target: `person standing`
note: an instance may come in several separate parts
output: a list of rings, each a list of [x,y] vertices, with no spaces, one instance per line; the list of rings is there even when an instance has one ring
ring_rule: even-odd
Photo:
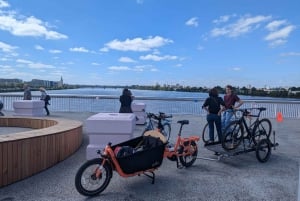
[[[231,85],[227,85],[226,88],[226,94],[224,95],[225,109],[225,110],[222,117],[222,130],[224,131],[226,127],[230,124],[231,119],[234,113],[234,110],[240,107],[243,103],[243,102],[237,95],[233,93],[233,88]],[[234,104],[239,103],[236,105]]]
[[[130,90],[126,88],[124,88],[122,94],[119,99],[119,100],[121,104],[120,108],[119,113],[133,113],[131,108],[131,104],[133,100],[133,98],[132,94]]]
[[[223,100],[219,95],[217,88],[212,88],[209,92],[209,96],[205,101],[202,107],[204,109],[207,111],[207,120],[209,128],[209,136],[210,140],[207,142],[210,143],[214,142],[214,125],[215,125],[217,132],[219,140],[223,139],[222,138],[221,121],[221,112],[222,112],[225,105],[224,101]]]
[[[41,93],[40,101],[41,100],[43,100],[45,104],[44,105],[45,111],[46,109],[47,116],[51,115],[50,114],[48,107],[49,104],[50,106],[49,101],[48,97],[47,99],[47,94],[46,90],[42,87],[39,88],[39,89]]]
[[[32,98],[30,87],[29,88],[28,84],[24,84],[23,89],[24,89],[24,93],[23,100],[31,100]]]

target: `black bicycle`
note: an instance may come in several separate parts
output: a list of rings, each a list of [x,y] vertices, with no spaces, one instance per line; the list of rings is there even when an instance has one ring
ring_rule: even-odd
[[[236,120],[231,122],[225,129],[223,135],[222,145],[225,150],[232,150],[238,147],[242,141],[244,145],[251,146],[264,147],[267,149],[271,149],[270,145],[269,140],[272,130],[272,125],[269,119],[266,118],[260,119],[261,112],[267,109],[263,107],[258,108],[254,108],[242,109],[235,110],[241,112],[241,117]],[[256,118],[253,123],[247,123],[246,118],[252,119],[252,116]],[[268,154],[270,154],[270,151],[266,150],[261,150]],[[257,114],[252,114],[253,111],[258,111]],[[265,156],[263,157],[259,157],[264,159],[269,156]]]
[[[156,115],[153,113],[147,113],[147,124],[143,134],[147,131],[157,129],[165,136],[167,141],[169,141],[170,136],[171,132],[171,122],[170,118],[172,118],[172,115],[166,115],[165,113],[161,112],[160,111],[158,115]]]

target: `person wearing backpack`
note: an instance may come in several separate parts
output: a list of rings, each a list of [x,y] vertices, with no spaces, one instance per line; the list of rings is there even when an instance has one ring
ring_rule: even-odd
[[[48,117],[50,115],[49,108],[48,110],[48,105],[50,105],[49,103],[50,97],[47,93],[45,89],[43,87],[39,87],[41,88],[39,89],[41,93],[40,101],[41,100],[43,100],[45,103],[44,107],[46,111]]]

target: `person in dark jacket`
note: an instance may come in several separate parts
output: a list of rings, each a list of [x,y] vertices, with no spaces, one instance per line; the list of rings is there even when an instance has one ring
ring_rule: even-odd
[[[49,110],[48,107],[49,104],[50,106],[49,101],[47,98],[47,93],[45,89],[46,88],[40,87],[40,89],[39,89],[41,93],[40,101],[41,100],[43,100],[45,102],[44,107],[46,111],[48,117],[50,114]]]
[[[31,100],[32,98],[30,87],[26,84],[24,84],[23,89],[24,89],[24,93],[23,100]]]
[[[220,141],[222,138],[221,119],[221,113],[223,110],[225,106],[225,104],[222,98],[220,97],[219,96],[218,91],[216,88],[212,88],[209,92],[209,96],[205,101],[202,107],[204,109],[207,111],[207,120],[209,127],[209,135],[210,139],[208,143],[212,143],[214,140],[214,126],[215,124],[216,128],[219,139]]]
[[[119,99],[119,100],[121,104],[120,108],[119,113],[132,113],[131,104],[133,100],[133,98],[132,94],[130,90],[126,88],[124,88],[122,94]]]

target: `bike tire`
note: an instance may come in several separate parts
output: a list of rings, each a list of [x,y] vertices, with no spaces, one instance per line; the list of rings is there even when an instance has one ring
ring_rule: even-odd
[[[100,178],[96,178],[95,171],[101,164],[103,159],[97,158],[88,161],[81,166],[77,172],[75,178],[75,186],[78,192],[83,195],[88,196],[94,196],[99,194],[106,189],[106,188],[110,182],[112,175],[112,170],[110,165],[106,163],[104,163],[101,176]],[[87,188],[90,187],[90,189]]]
[[[4,113],[0,112],[0,116],[5,116]]]
[[[223,134],[222,147],[226,150],[232,150],[238,147],[240,144],[243,138],[244,128],[241,122],[237,121],[232,121],[225,129]]]
[[[179,158],[180,162],[183,166],[187,168],[188,167],[192,166],[196,160],[197,158],[198,153],[198,149],[197,145],[195,141],[191,141],[190,147],[188,148],[192,149],[191,152],[192,150],[192,155],[186,156],[180,156]],[[183,151],[183,147],[179,152],[179,154],[182,154],[184,150]]]
[[[168,123],[164,123],[163,125],[163,129],[162,133],[165,137],[167,141],[169,141],[171,133],[171,125]]]
[[[255,145],[261,140],[267,138],[267,140],[270,136],[272,131],[272,125],[270,120],[265,118],[263,119],[262,119],[254,126],[252,134],[252,139]]]
[[[264,163],[268,161],[271,155],[271,141],[270,143],[269,139],[263,139],[259,141],[256,148],[256,157],[259,162]]]
[[[210,139],[209,132],[209,128],[208,123],[206,123],[203,129],[202,134],[202,139],[205,144],[206,144],[208,143]],[[218,142],[219,141],[218,138],[218,136],[216,132],[214,135],[214,142]],[[215,126],[215,130],[217,133],[215,125],[214,128]]]

